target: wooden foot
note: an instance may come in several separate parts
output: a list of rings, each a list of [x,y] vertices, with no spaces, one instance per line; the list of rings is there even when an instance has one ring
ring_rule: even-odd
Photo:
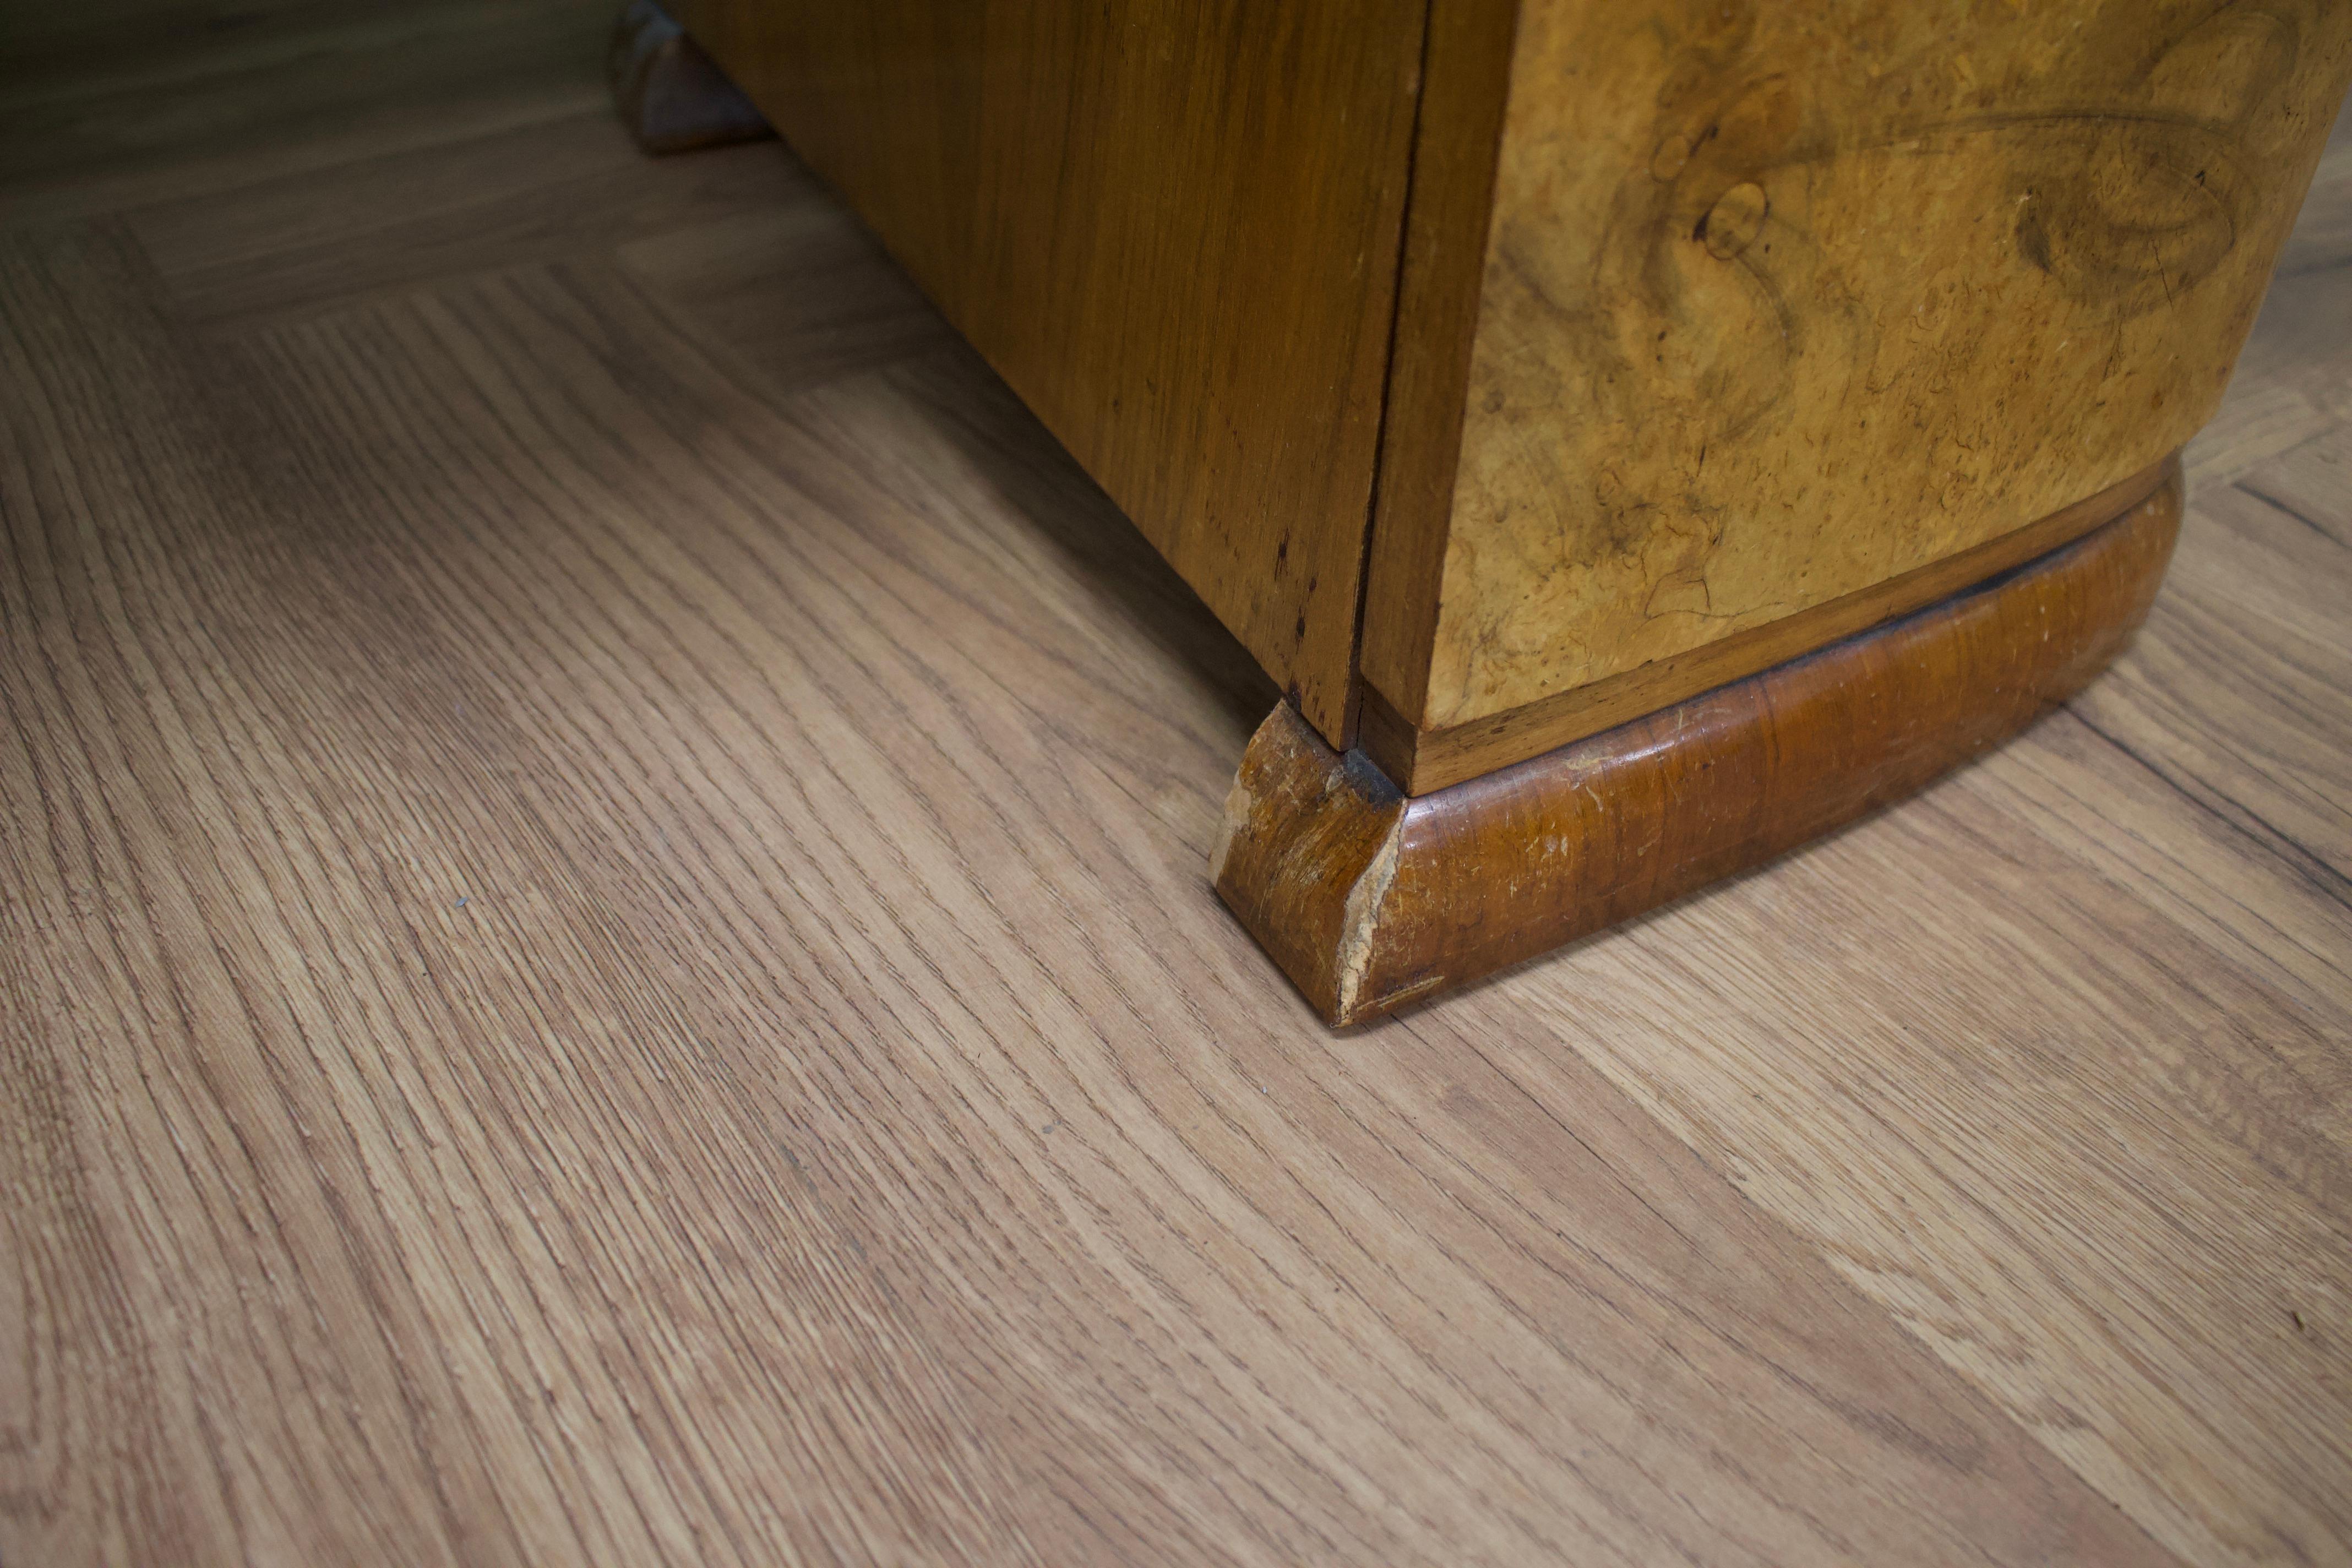
[[[641,148],[648,153],[664,154],[753,139],[772,133],[764,117],[656,0],[630,0],[618,21],[608,59],[608,77],[618,111]]]
[[[1221,896],[1329,1023],[1356,1024],[1539,953],[1759,864],[1910,794],[2028,725],[2084,686],[2122,650],[2151,605],[2177,535],[2183,490],[2177,459],[2153,494],[2074,543],[1918,613],[1534,759],[1419,796],[1405,796],[1359,752],[1334,753],[1285,702],[1253,737],[1229,799],[1210,872]]]

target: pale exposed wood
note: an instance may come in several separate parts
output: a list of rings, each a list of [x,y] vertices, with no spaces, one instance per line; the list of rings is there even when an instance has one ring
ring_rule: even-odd
[[[617,228],[574,214],[536,251],[520,229],[461,222],[466,162],[502,170],[494,126],[630,154],[600,96],[601,4],[540,67],[467,52],[524,13],[481,13],[431,52],[405,22],[375,100],[352,64],[387,16],[300,12],[300,45],[264,69],[187,9],[137,102],[180,138],[8,137],[0,310],[0,1562],[2062,1563],[2162,1560],[2340,1563],[2352,1539],[2352,1269],[2345,1149],[2352,1138],[2352,559],[2340,421],[2197,490],[2168,587],[2131,655],[2070,710],[1906,807],[1749,877],[1335,1047],[1200,878],[1236,758],[1276,691],[1034,424],[856,249],[777,146],[709,155],[772,162],[772,183],[717,173],[670,218],[646,187]],[[109,52],[141,31],[109,0],[80,75],[62,12],[35,64],[50,110],[87,128],[121,105]],[[2244,361],[2304,374],[2352,311],[2352,271],[2283,287]],[[824,337],[826,289],[887,331]],[[210,195],[209,227],[126,208]],[[287,308],[232,285],[234,265],[285,280]],[[326,102],[297,144],[255,129]],[[323,226],[282,227],[303,177]]]
[[[2317,0],[2283,5],[2130,0],[2016,7],[1854,0],[1810,6],[1528,0],[1519,17],[1455,479],[1440,510],[1429,486],[1399,491],[1376,525],[1363,666],[1398,715],[1423,728],[1444,729],[1579,689],[1872,586],[2021,527],[2147,466],[2187,439],[2210,416],[2352,69],[2352,9]],[[1452,442],[1454,433],[1391,423],[1390,442]],[[1414,595],[1441,608],[1394,615]]]
[[[855,5],[682,0],[680,16],[805,159],[856,205],[913,277],[1328,736],[1345,738],[1352,692],[1358,604],[1423,30],[1423,0],[1145,1],[1110,7],[1057,0],[877,0]]]

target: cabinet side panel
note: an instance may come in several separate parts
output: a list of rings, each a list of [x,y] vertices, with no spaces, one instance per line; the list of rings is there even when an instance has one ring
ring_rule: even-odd
[[[1999,0],[1527,0],[1517,37],[1425,700],[1387,691],[1404,719],[1432,728],[1460,724],[1578,689],[1852,595],[1997,538],[2119,481],[2181,445],[2215,407],[2352,71],[2352,7],[2335,0],[2065,0],[2021,7]]]
[[[681,18],[811,165],[846,196],[914,278],[1329,738],[1343,738],[1423,26],[1424,0],[688,0]]]

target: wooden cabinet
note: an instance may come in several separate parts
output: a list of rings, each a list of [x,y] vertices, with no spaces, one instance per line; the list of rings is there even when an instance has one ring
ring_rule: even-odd
[[[1405,798],[1437,795],[1650,717],[1973,591],[2140,510],[2164,489],[2169,458],[2214,409],[2352,72],[2352,6],[2336,0],[684,0],[684,28],[830,183],[1282,686],[1335,779],[1352,765]],[[1326,878],[1329,867],[1274,855],[1261,874]]]
[[[2063,542],[2033,524],[2150,471],[2211,416],[2352,73],[2352,8],[2332,0],[2227,5],[2206,0],[2077,0],[2025,5],[1924,1],[1437,0],[1421,154],[1483,197],[1413,203],[1364,621],[1361,673],[1391,720],[1374,729],[1382,760],[1419,790],[1537,753],[1911,609]],[[1517,18],[1479,21],[1464,47],[1440,49],[1449,13],[1465,8]],[[2103,503],[2077,519],[2087,529],[2121,510]]]
[[[1345,737],[1425,17],[1420,0],[1131,0],[1108,5],[1059,0],[687,0],[680,16],[810,165],[848,198],[912,277],[1123,509],[1328,737]]]

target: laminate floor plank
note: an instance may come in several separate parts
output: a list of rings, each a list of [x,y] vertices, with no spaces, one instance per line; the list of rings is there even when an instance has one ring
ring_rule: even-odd
[[[733,364],[750,367],[777,392],[793,393],[849,373],[953,347],[961,341],[859,222],[829,198],[753,211],[623,243],[615,258],[652,296],[672,303],[679,324]],[[999,384],[984,368],[977,377],[958,377],[953,403],[986,399]],[[1001,450],[1006,443],[984,438],[983,450]]]
[[[1638,1117],[1612,1138],[1549,1125],[1499,1173],[1419,1123],[1461,1075],[1333,1073],[1332,1043],[1215,906],[1198,868],[1244,713],[1154,646],[1172,618],[1219,636],[1130,537],[1118,546],[1176,614],[1131,616],[1124,595],[1045,610],[1038,542],[950,525],[987,490],[967,468],[963,508],[911,510],[926,488],[868,457],[917,451],[934,487],[958,459],[907,374],[855,378],[779,414],[714,367],[608,270],[516,271],[257,333],[192,397],[120,227],[28,266],[20,310],[101,342],[147,394],[125,408],[62,355],[26,364],[51,462],[149,431],[134,515],[100,497],[41,507],[26,616],[108,650],[59,721],[74,735],[129,709],[139,725],[38,800],[145,789],[97,884],[126,889],[120,920],[158,922],[129,987],[215,998],[163,1033],[190,1065],[166,1118],[202,1131],[194,1164],[232,1194],[266,1183],[268,1219],[71,1145],[125,1206],[238,1243],[226,1257],[151,1257],[127,1234],[104,1246],[250,1326],[267,1353],[167,1335],[157,1354],[249,1401],[303,1388],[290,1431],[225,1444],[224,1516],[270,1515],[271,1546],[338,1557],[385,1531],[458,1545],[486,1517],[516,1556],[550,1539],[589,1555],[1185,1561],[1640,1559],[1661,1539],[1717,1561],[2156,1558],[2126,1521]],[[347,1407],[412,1412],[396,1452],[354,1454],[310,1384],[342,1345]],[[293,1503],[322,1489],[407,1500],[409,1516],[322,1518]],[[132,1069],[103,1034],[79,1043],[99,1071]],[[1190,811],[1139,809],[1177,776]],[[73,873],[33,864],[18,885],[57,890]],[[158,1425],[194,1437],[196,1391]],[[240,1298],[244,1276],[300,1283]]]
[[[638,153],[608,105],[538,123],[257,180],[237,189],[138,207],[122,215],[155,266],[168,299],[187,321],[212,326],[251,324],[312,314],[338,304],[450,278],[604,252],[635,239],[696,229],[747,211],[785,216],[811,208],[838,227],[851,226],[795,162],[759,144],[717,149],[704,156],[660,163]],[[890,272],[865,257],[864,274]]]
[[[832,721],[792,743],[790,754],[832,769],[877,748],[889,757],[889,773],[909,782],[940,780],[885,807],[875,802],[885,776],[855,778],[862,812],[845,796],[814,816],[854,830],[851,857],[816,870],[834,899],[859,908],[878,868],[899,859],[920,868],[947,856],[968,866],[990,915],[952,907],[969,896],[930,880],[893,884],[857,921],[877,950],[847,949],[825,966],[857,993],[908,991],[887,1014],[941,1031],[961,1100],[976,1105],[1034,1104],[1017,1133],[1043,1125],[1069,1135],[1086,1173],[1094,1225],[1115,1223],[1122,1254],[1163,1226],[1170,1232],[1147,1250],[1170,1260],[1136,1278],[1124,1268],[1049,1290],[1016,1275],[971,1294],[981,1301],[1034,1299],[1175,1309],[1162,1329],[1181,1344],[1206,1330],[1206,1342],[1154,1358],[1180,1364],[1218,1346],[1209,1372],[1213,1398],[1183,1426],[1233,1434],[1237,1443],[1302,1422],[1318,1434],[1303,1455],[1278,1440],[1243,1469],[1270,1489],[1281,1515],[1305,1515],[1310,1532],[1288,1536],[1243,1506],[1223,1550],[1237,1550],[1261,1537],[1280,1554],[1344,1552],[1399,1561],[1424,1553],[1505,1559],[1531,1548],[1568,1552],[1610,1548],[1638,1558],[1643,1529],[1673,1528],[1673,1517],[1689,1510],[1676,1491],[1622,1470],[1596,1496],[1537,1481],[1558,1463],[1545,1445],[1548,1423],[1523,1410],[1526,1385],[1556,1374],[1564,1347],[1499,1331],[1491,1344],[1391,1346],[1390,1321],[1426,1293],[1462,1298],[1455,1311],[1475,1314],[1488,1290],[1423,1256],[1414,1237],[1415,1190],[1428,1178],[1408,1165],[1367,1194],[1360,1162],[1297,1137],[1286,1124],[1307,1079],[1277,1100],[1267,1084],[1258,1104],[1215,1051],[1133,1054],[1132,1044],[1166,1038],[1246,1042],[1265,1031],[1251,1019],[1285,1019],[1284,1044],[1308,1053],[1307,1070],[1318,1068],[1328,1042],[1261,965],[1235,964],[1231,924],[1199,891],[1198,865],[1205,847],[1207,821],[1140,861],[1151,879],[1124,890],[1092,887],[1093,875],[1063,890],[1031,889],[1030,879],[1086,842],[1069,842],[1075,825],[1100,816],[1116,824],[1131,811],[1137,787],[1165,777],[1173,749],[1151,701],[1087,714],[1108,680],[1110,697],[1120,696],[1118,669],[1154,667],[1129,648],[1100,648],[1103,628],[1059,651],[1053,680],[1043,680],[1006,626],[1052,624],[1052,617],[1005,613],[1025,598],[1021,584],[1041,580],[1034,570],[992,577],[928,530],[897,540],[886,523],[879,554],[870,524],[894,510],[837,457],[907,451],[906,416],[894,410],[884,441],[864,434],[846,394],[808,411],[829,438],[821,448],[790,441],[780,429],[751,443],[769,458],[739,482],[748,458],[734,443],[759,433],[747,405],[722,421],[692,404],[674,409],[677,430],[730,432],[723,439],[698,441],[691,462],[648,462],[649,451],[604,455],[597,436],[613,419],[576,426],[568,440],[530,433],[521,445],[533,452],[559,447],[608,462],[615,482],[653,468],[686,478],[695,555],[727,546],[759,549],[757,560],[708,560],[698,587],[706,595],[719,584],[824,582],[824,591],[768,614],[699,615],[718,622],[744,650],[785,641],[821,669],[812,691],[740,731],[765,750],[813,722]],[[1414,1478],[1419,1521],[1432,1537],[1416,1547],[1413,1533],[1352,1538],[1346,1511],[1323,1519],[1338,1479],[1318,1473],[1336,1461],[1322,1451],[1336,1444],[1344,1473]],[[985,658],[926,677],[945,692],[891,692],[890,722],[879,725],[824,712],[817,693],[861,691],[903,658],[930,658],[967,636],[986,637]],[[741,526],[740,544],[715,538],[704,519],[727,516],[714,491],[740,508],[803,488],[854,499],[858,528],[792,526],[793,516],[769,517],[767,530]],[[1695,1439],[1722,1410],[1713,1385],[1654,1378],[1639,1405],[1604,1385],[1587,1390],[1582,1404],[1609,1399],[1635,1430],[1682,1415]],[[1106,1400],[1089,1423],[1114,1455],[1157,1441],[1132,1427],[1139,1415],[1184,1408],[1180,1391],[1146,1375],[1138,1389]],[[1737,1487],[1717,1476],[1696,1521],[1679,1527],[1718,1552],[1769,1521],[1739,1519],[1781,1489]],[[1891,1508],[1904,1522],[1883,1530],[1876,1554],[1937,1553],[1958,1544],[1906,1543],[1916,1501],[1905,1488],[1849,1501],[1837,1527],[1865,1540],[1875,1511]],[[479,337],[496,336],[497,315],[569,320],[580,338],[615,353],[625,339],[603,339],[601,325],[625,308],[591,289],[608,303],[594,310],[547,293],[536,304],[503,300]],[[1834,1451],[1853,1436],[1844,1400],[1774,1399],[1763,1391],[1776,1426],[1816,1427],[1803,1448]],[[1071,764],[1118,761],[1129,776],[1074,813],[1055,775]],[[1850,1349],[1833,1341],[1790,1347],[1809,1390],[1856,1376],[1843,1366]],[[2100,1509],[2077,1521],[2084,1505],[2062,1481],[2050,1501],[2023,1509],[2029,1530],[2046,1527],[2056,1513],[2061,1530],[2110,1528]],[[1147,726],[1150,750],[1128,759],[1068,732],[1074,716],[1091,732]],[[1598,1332],[1626,1313],[1606,1277],[1566,1296],[1560,1309],[1612,1307],[1585,1331]],[[684,563],[668,569],[633,552],[607,566],[615,583],[667,583],[688,574]],[[626,384],[685,389],[694,363],[630,362]],[[1903,1426],[1924,1425],[1944,1412],[1957,1390],[1928,1399],[1899,1386],[1894,1400]],[[813,932],[748,942],[730,968],[761,963],[761,954],[812,948]],[[1723,1375],[1755,1358],[1755,1351],[1700,1343],[1684,1353]],[[583,401],[596,379],[575,353],[543,369]],[[1241,735],[1235,724],[1213,751],[1194,747],[1196,780],[1218,779]],[[1187,1500],[1185,1514],[1212,1521],[1251,1499],[1228,1497],[1221,1484]],[[2032,1454],[2011,1447],[2007,1493],[2033,1498]],[[577,549],[572,539],[552,537],[527,552],[534,577]],[[1039,994],[1026,998],[1000,966],[1014,953],[1038,964]],[[1156,952],[1176,927],[1176,910],[1201,922],[1191,934],[1206,952]],[[1078,1399],[1101,1373],[1088,1362],[1066,1369],[1054,1397]],[[397,357],[382,342],[363,357],[345,344],[312,357],[320,368],[367,359],[381,363]],[[1089,910],[1094,926],[1111,910],[1149,912],[1149,922],[1123,911],[1109,935],[1067,928],[1073,909]],[[1364,1425],[1316,1418],[1308,1390],[1339,1389],[1340,1410]],[[1369,1393],[1349,1387],[1345,1370],[1360,1357],[1389,1369]],[[1362,1311],[1329,1312],[1313,1281],[1320,1279],[1367,1304]],[[951,814],[940,844],[908,843],[906,827]],[[1230,1453],[1186,1456],[1182,1468],[1213,1476],[1234,1468]],[[408,405],[428,418],[448,402],[446,375]],[[1444,1418],[1403,1423],[1384,1405],[1404,1396]],[[916,1121],[894,1139],[919,1148],[940,1142],[940,1131]],[[760,835],[784,843],[811,834],[786,814]],[[1382,1234],[1389,1258],[1364,1258],[1349,1234]],[[366,422],[333,444],[341,452],[372,447],[374,426]],[[1748,1318],[1769,1318],[1783,1309],[1771,1293],[1743,1304]],[[1087,1325],[1077,1342],[1118,1344],[1109,1325]],[[1716,1437],[1682,1461],[1719,1468]],[[1792,1552],[1820,1521],[1782,1521]],[[691,795],[698,781],[690,773],[667,781],[662,796]],[[792,789],[824,791],[827,781],[814,766]],[[1151,1277],[1171,1265],[1202,1277],[1162,1283]],[[715,804],[705,834],[724,831],[727,807]],[[1259,1300],[1247,1314],[1227,1304],[1227,1291]],[[1517,1504],[1492,1519],[1496,1484]],[[1041,811],[1059,829],[1044,837],[1028,819]],[[950,928],[924,930],[943,900]],[[1239,996],[1222,994],[1228,973],[1249,983]],[[1021,690],[1006,689],[1002,671],[1022,668]],[[784,630],[814,621],[808,646]],[[812,880],[780,868],[781,882],[795,889]],[[992,939],[967,952],[975,922]],[[1969,1477],[1959,1487],[1964,1498],[1990,1480]],[[1053,954],[1055,931],[1080,946]],[[1888,1342],[1896,1367],[1917,1360]],[[321,395],[306,387],[303,406],[325,407]],[[1768,1238],[1750,1268],[1769,1268]],[[999,703],[1012,706],[995,723],[981,724]],[[950,1214],[961,1206],[951,1191],[938,1195]],[[1055,715],[1042,736],[1031,711]],[[985,1040],[992,1050],[975,1063],[964,1058]],[[782,552],[771,538],[776,522],[785,522]],[[724,405],[725,389],[710,385],[704,395]],[[1207,805],[1215,791],[1195,787],[1194,801]],[[971,759],[950,773],[940,763],[953,756]],[[1052,1233],[1040,1218],[1033,1251]],[[1232,710],[1222,708],[1210,719],[1231,726]],[[821,906],[814,913],[829,926],[839,917]],[[603,632],[583,644],[608,646],[615,639]],[[520,404],[497,423],[521,423]],[[1058,1209],[1076,1195],[1048,1191]],[[649,625],[645,638],[677,635]],[[976,682],[982,703],[960,694]],[[1307,1163],[1276,1181],[1278,1166]],[[863,1016],[846,1021],[853,1029],[872,1026]],[[1011,1237],[991,1251],[1019,1249]],[[1889,1397],[1853,1401],[1872,1409]],[[453,426],[476,425],[459,409]],[[894,1181],[866,1198],[882,1201]],[[1176,1302],[1155,1300],[1172,1288]]]
[[[2241,475],[2237,488],[2271,505],[2341,549],[2352,550],[2352,417],[2333,425]],[[2339,591],[2352,576],[2352,561],[2321,553],[2316,581]]]
[[[781,146],[636,163],[601,110],[602,6],[99,4],[40,17],[0,79],[0,123],[68,129],[0,158],[0,1563],[2352,1563],[2352,305],[2340,131],[2221,416],[2191,454],[2199,482],[2168,589],[2133,652],[2064,712],[1913,803],[1741,879],[1360,1035],[1329,1036],[1216,903],[1202,868],[1236,758],[1276,693],[1248,658]]]
[[[2137,646],[2107,679],[2023,740],[1903,808],[1732,887],[1505,982],[1508,1009],[1535,1016],[1717,1164],[2176,1551],[2197,1562],[2337,1561],[2352,1539],[2347,1309],[2352,1309],[2352,901],[2344,868],[2352,851],[2352,650],[2342,549],[2240,490],[2200,495],[2164,597]]]
[[[608,109],[600,67],[613,8],[596,0],[427,0],[421,4],[264,0],[264,4],[15,7],[5,23],[9,48],[0,49],[0,227],[100,216],[136,205],[228,191],[252,181]]]

